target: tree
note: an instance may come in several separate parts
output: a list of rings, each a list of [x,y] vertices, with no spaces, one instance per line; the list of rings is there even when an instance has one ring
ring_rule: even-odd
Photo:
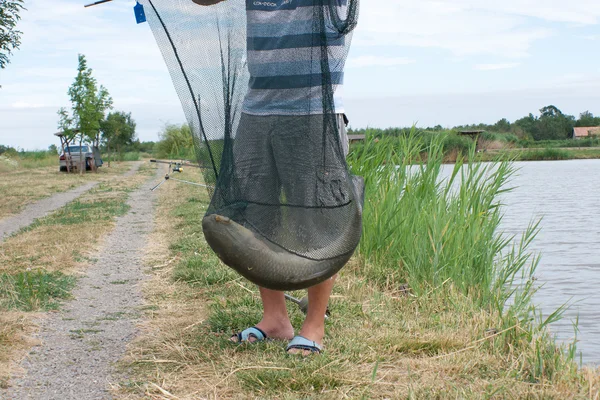
[[[510,132],[511,130],[511,124],[505,117],[497,122],[496,123],[493,127],[496,131],[501,132]]]
[[[0,69],[4,69],[10,61],[8,56],[12,55],[12,51],[19,48],[22,32],[16,30],[17,23],[20,19],[20,11],[24,10],[23,4],[23,0],[0,0]]]
[[[538,119],[534,115],[530,113],[527,117],[524,117],[514,122],[513,126],[514,125],[522,130],[525,136],[531,135],[530,136],[535,139],[538,134]]]
[[[165,125],[162,132],[159,133],[160,140],[155,147],[159,157],[180,158],[188,158],[193,157],[194,151],[192,135],[189,127],[187,124],[181,125]]]
[[[102,139],[110,153],[111,148],[115,149],[116,148],[120,158],[121,156],[121,149],[125,146],[131,145],[136,139],[135,135],[136,125],[130,113],[121,112],[120,111],[109,113],[105,120],[101,122]],[[109,160],[109,167],[110,165],[110,158]]]
[[[87,143],[93,146],[98,146],[100,137],[100,125],[104,118],[107,109],[112,109],[112,99],[106,89],[102,85],[98,88],[96,79],[92,75],[92,69],[87,67],[87,62],[84,55],[79,55],[79,59],[78,72],[74,82],[70,87],[68,91],[71,103],[71,114],[65,108],[61,108],[58,113],[60,118],[59,123],[59,129],[61,129],[69,141],[78,140],[80,147],[82,143]],[[79,169],[82,174],[85,160],[81,159]]]
[[[538,137],[534,135],[534,139],[539,140],[562,140],[570,138],[572,136],[573,128],[575,124],[575,117],[573,116],[563,114],[557,107],[550,105],[539,110],[541,115],[538,121],[539,126],[537,131]]]
[[[581,113],[579,118],[577,121],[575,126],[580,127],[593,127],[600,126],[600,117],[595,117],[591,112],[587,111]]]

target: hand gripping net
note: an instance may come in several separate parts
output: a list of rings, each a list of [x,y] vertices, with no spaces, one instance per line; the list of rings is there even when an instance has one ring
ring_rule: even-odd
[[[203,222],[204,233],[208,243],[224,262],[258,285],[277,290],[302,289],[324,281],[339,271],[352,255],[360,240],[363,190],[362,180],[349,174],[340,133],[343,124],[336,101],[336,89],[342,85],[344,67],[358,10],[358,0],[227,0],[206,6],[212,0],[143,0],[150,25],[167,64],[193,134],[196,156],[204,171],[205,183],[215,187],[210,190],[211,202]],[[277,15],[268,13],[270,6],[280,10]]]

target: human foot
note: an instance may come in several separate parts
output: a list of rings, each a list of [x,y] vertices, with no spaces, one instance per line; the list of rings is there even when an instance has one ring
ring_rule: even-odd
[[[268,335],[262,330],[257,327],[252,327],[244,330],[235,334],[230,337],[230,341],[237,343],[244,343],[242,342],[254,343],[259,341],[263,341],[269,339]]]
[[[296,336],[291,340],[286,349],[287,354],[307,356],[311,354],[318,354],[322,353],[323,349],[322,345],[314,341],[308,339],[302,336]]]
[[[307,356],[314,353],[322,353],[323,349],[322,345],[324,337],[324,326],[317,326],[313,327],[309,326],[305,323],[299,335],[292,340],[286,349],[287,353],[290,354]]]
[[[274,324],[263,320],[253,328],[249,328],[237,334],[231,336],[230,341],[237,343],[246,342],[253,343],[269,339],[280,340],[291,340],[294,336],[294,330],[289,321],[285,324]]]

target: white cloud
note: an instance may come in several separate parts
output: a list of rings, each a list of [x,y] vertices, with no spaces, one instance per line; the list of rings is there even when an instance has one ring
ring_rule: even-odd
[[[351,68],[372,67],[374,66],[379,67],[392,67],[396,66],[412,64],[416,62],[416,60],[408,58],[402,57],[386,57],[372,56],[366,55],[348,59],[347,67]]]
[[[450,4],[441,1],[427,0],[370,0],[367,4],[363,3],[359,24],[356,35],[356,44],[370,47],[377,46],[394,46],[436,48],[443,49],[458,57],[474,55],[489,55],[508,58],[522,58],[530,55],[532,47],[536,41],[556,35],[555,27],[549,28],[546,22],[566,23],[584,26],[598,24],[600,20],[600,0],[570,0],[567,6],[564,0],[506,0],[502,1],[482,0],[455,0]]]
[[[596,0],[571,0],[567,2],[564,0],[505,0],[501,2],[492,1],[466,0],[459,0],[457,2],[465,7],[471,7],[492,12],[499,12],[512,15],[532,17],[537,19],[554,22],[564,22],[582,25],[593,25],[600,22],[600,3]]]
[[[501,63],[497,64],[479,64],[475,65],[474,69],[476,70],[485,71],[489,71],[506,69],[510,69],[515,68],[522,64],[519,63]]]

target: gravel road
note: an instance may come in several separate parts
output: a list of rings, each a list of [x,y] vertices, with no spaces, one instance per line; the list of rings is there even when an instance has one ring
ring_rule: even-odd
[[[18,214],[4,219],[0,220],[0,244],[6,238],[23,228],[33,223],[35,219],[41,218],[50,213],[64,206],[68,203],[74,200],[97,185],[99,182],[90,182],[86,184],[66,192],[59,193],[31,204]],[[142,163],[136,163],[122,176],[131,176],[136,173]]]
[[[156,175],[131,194],[128,203],[131,208],[127,214],[117,219],[115,229],[108,235],[95,263],[89,266],[73,293],[74,299],[63,306],[61,311],[38,321],[40,329],[36,336],[43,344],[35,347],[21,365],[27,371],[25,377],[13,379],[12,388],[0,393],[0,397],[10,399],[70,399],[87,400],[110,399],[109,385],[128,378],[115,373],[113,366],[125,352],[126,344],[136,336],[136,328],[142,303],[141,284],[144,278],[142,257],[148,234],[152,227],[154,207],[154,195],[149,191],[162,171],[158,169]]]

